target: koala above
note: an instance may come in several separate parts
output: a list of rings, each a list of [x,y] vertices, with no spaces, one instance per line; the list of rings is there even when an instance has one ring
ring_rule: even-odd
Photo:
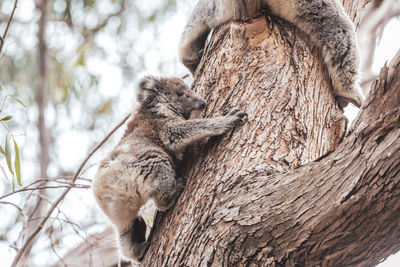
[[[335,95],[338,102],[341,107],[347,106],[349,102],[360,108],[362,101],[358,81],[359,58],[355,31],[352,22],[338,0],[243,0],[244,4],[248,10],[246,10],[248,18],[251,18],[263,9],[268,8],[274,14],[292,23],[309,36],[313,44],[319,48],[332,80]],[[237,9],[239,4],[231,0],[199,0],[196,5],[183,32],[180,42],[180,60],[193,74],[200,61],[207,36],[212,29],[233,19],[235,13],[239,13]]]
[[[128,124],[125,133],[119,143],[105,159],[101,161],[97,172],[94,178],[92,187],[98,204],[114,225],[118,238],[121,254],[128,259],[140,261],[148,248],[149,242],[145,237],[146,225],[143,219],[137,214],[141,206],[145,204],[152,197],[158,210],[164,211],[169,209],[175,202],[184,187],[184,179],[176,177],[175,167],[176,161],[188,145],[208,137],[220,135],[231,129],[244,118],[246,114],[238,109],[233,110],[225,116],[203,119],[195,119],[205,108],[205,101],[193,91],[179,78],[165,78],[145,77],[138,85],[138,99],[139,105]]]

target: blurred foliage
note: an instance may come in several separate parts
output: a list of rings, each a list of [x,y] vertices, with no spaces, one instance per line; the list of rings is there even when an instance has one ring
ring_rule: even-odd
[[[178,60],[170,57],[177,51],[165,53],[161,48],[166,44],[160,41],[161,35],[165,35],[165,25],[178,10],[177,0],[146,1],[128,0],[47,0],[49,4],[45,34],[47,71],[45,85],[48,92],[45,110],[47,129],[51,131],[49,177],[65,176],[74,171],[79,162],[86,156],[88,150],[99,140],[121,119],[135,107],[133,83],[140,75],[155,69],[163,73],[175,71]],[[0,157],[0,196],[13,190],[16,186],[27,185],[38,178],[39,172],[38,156],[40,151],[38,123],[37,91],[40,87],[38,51],[38,36],[40,13],[37,6],[40,1],[30,0],[20,0],[0,58],[0,104],[3,103],[0,113]],[[24,218],[15,208],[0,205],[0,212],[9,215],[0,225],[0,236],[12,244],[18,239],[12,234],[6,236],[4,233],[20,232],[21,222]],[[0,33],[4,28],[15,0],[1,0],[0,5]],[[93,226],[99,217],[97,209],[91,209],[85,211],[79,225],[83,228]],[[65,246],[64,238],[68,228],[75,236],[84,230],[60,226],[54,242],[59,247]],[[24,206],[31,198],[27,191],[14,196],[13,204]],[[78,201],[80,205],[93,205],[87,198],[87,191],[84,200],[69,199],[65,201],[68,210],[68,203]],[[39,253],[41,260],[54,259],[48,249],[45,255]],[[192,1],[180,1],[178,6],[189,9]],[[79,216],[73,206],[72,219],[80,220]],[[52,189],[48,196],[50,201],[57,191]],[[49,246],[47,241],[38,243],[44,246]],[[39,265],[32,261],[29,266]],[[168,29],[176,33],[181,30]]]
[[[0,145],[0,153],[5,161],[9,172],[12,177],[12,190],[15,191],[15,179],[19,186],[22,186],[21,175],[21,165],[20,161],[19,148],[17,143],[12,134],[7,127],[7,123],[13,119],[13,116],[9,115],[4,115],[0,119],[0,127],[3,131],[5,135],[4,148]],[[7,104],[7,100],[10,96],[6,95],[4,99],[0,108],[0,116],[3,112],[4,114],[3,110]],[[22,102],[17,98],[11,96],[14,100],[21,105],[24,106]],[[4,170],[3,166],[0,165],[1,170],[3,175],[7,177],[6,171]],[[10,138],[13,142],[13,151],[10,150]],[[14,157],[14,161],[12,160]],[[14,162],[14,164],[11,163]]]
[[[110,93],[104,94],[98,92],[104,75],[103,69],[111,65],[118,69],[121,73],[121,87],[129,86],[145,68],[144,57],[135,47],[144,45],[140,37],[142,32],[152,32],[155,36],[146,38],[157,38],[157,26],[171,14],[177,7],[176,0],[152,1],[147,2],[128,0],[103,0],[99,1],[89,0],[58,0],[50,2],[48,20],[46,27],[47,59],[48,69],[46,85],[49,91],[49,107],[53,112],[52,119],[48,121],[48,126],[53,132],[54,139],[56,139],[60,131],[65,131],[65,127],[58,127],[58,123],[64,114],[72,113],[72,110],[79,110],[81,115],[78,120],[71,118],[70,127],[79,129],[83,132],[95,128],[100,125],[93,125],[95,118],[103,117],[107,120],[112,120],[114,110],[113,106],[118,100],[118,93],[111,90],[121,90],[121,88],[110,88]],[[35,99],[38,86],[38,63],[37,34],[40,15],[33,0],[25,0],[20,2],[6,42],[5,54],[0,60],[0,82],[6,87],[0,91],[3,99],[8,94],[14,95],[25,104],[29,113],[36,105]],[[0,3],[0,31],[4,26],[13,0],[5,0]],[[21,115],[18,120],[21,125],[29,124],[35,126],[36,117],[25,118]],[[19,126],[13,125],[12,130],[17,130]]]

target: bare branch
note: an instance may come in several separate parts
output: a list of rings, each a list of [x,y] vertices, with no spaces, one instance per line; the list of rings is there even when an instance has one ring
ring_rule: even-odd
[[[376,47],[377,40],[381,38],[384,29],[387,23],[391,18],[399,16],[400,12],[400,1],[396,0],[388,0],[384,1],[380,0],[374,0],[364,14],[357,33],[361,57],[361,73],[362,71],[361,84],[364,95],[368,95],[371,80],[375,79],[378,76],[371,69]]]
[[[23,215],[25,215],[22,208],[21,208],[17,205],[11,202],[4,201],[0,201],[0,204],[5,204],[10,205],[14,207]]]
[[[120,4],[120,6],[118,10],[112,13],[108,14],[106,18],[104,18],[102,22],[92,29],[87,29],[87,28],[84,24],[82,25],[73,24],[69,22],[66,18],[62,17],[58,18],[54,18],[49,21],[62,22],[63,22],[67,24],[70,29],[77,29],[82,33],[85,40],[87,39],[105,27],[108,23],[111,18],[116,16],[120,16],[123,12],[125,9],[126,4],[126,0],[122,0]]]
[[[50,235],[49,239],[51,243],[51,249],[58,259],[63,265],[67,267],[67,265],[63,260],[61,256],[59,255],[54,246],[54,243],[52,238],[51,237]]]
[[[15,0],[14,6],[11,14],[6,27],[4,33],[2,37],[0,35],[0,55],[5,41],[6,36],[12,20],[16,9],[17,7],[18,0]]]
[[[103,28],[108,24],[108,22],[112,17],[121,15],[122,13],[125,9],[125,0],[122,0],[121,5],[120,3],[120,8],[115,12],[110,14],[105,18],[101,24],[100,24],[95,28],[90,32],[96,33]]]
[[[53,179],[45,178],[36,180],[28,185],[18,190],[9,193],[2,196],[0,196],[0,200],[1,199],[8,197],[17,193],[28,191],[32,191],[44,189],[50,189],[65,188],[69,187],[74,188],[80,188],[85,189],[90,187],[90,185],[80,184],[73,183],[68,181],[62,181],[61,179],[65,180],[73,178],[63,177],[58,177]],[[53,186],[47,185],[46,184],[48,183],[57,183],[62,185]],[[78,179],[90,182],[92,180],[84,178],[80,178]],[[39,185],[35,187],[31,187],[34,185],[39,183],[42,184],[42,183],[46,185]]]
[[[41,222],[28,238],[23,246],[19,250],[12,263],[11,266],[17,266],[21,259],[26,249],[41,231],[53,212],[60,203],[65,197],[71,189],[73,187],[67,187],[63,192],[56,200],[53,204],[49,209],[47,213],[44,217]],[[115,131],[121,127],[130,116],[131,115],[127,115],[113,130],[111,130],[109,134],[95,147],[83,161],[75,173],[74,178],[73,176],[72,182],[73,184],[77,180],[82,170],[88,161],[93,155],[111,136]]]
[[[1,113],[3,109],[6,101],[9,95],[6,95],[2,103],[0,110]],[[0,52],[1,54],[1,49]]]
[[[50,186],[41,186],[30,188],[25,188],[25,187],[19,190],[17,190],[13,192],[0,197],[0,199],[2,199],[18,193],[29,191],[33,191],[45,189],[52,189],[71,188],[86,189],[90,188],[90,185],[72,184],[68,185]]]

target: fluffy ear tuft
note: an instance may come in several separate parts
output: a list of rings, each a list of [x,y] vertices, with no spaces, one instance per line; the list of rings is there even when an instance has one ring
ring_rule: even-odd
[[[139,102],[143,102],[150,97],[155,95],[156,89],[156,85],[158,81],[155,77],[151,76],[145,76],[139,81],[138,90],[138,95],[137,97]]]
[[[152,76],[146,76],[142,78],[139,83],[139,88],[142,90],[152,90],[155,86],[157,82],[158,78],[157,80],[156,77]]]

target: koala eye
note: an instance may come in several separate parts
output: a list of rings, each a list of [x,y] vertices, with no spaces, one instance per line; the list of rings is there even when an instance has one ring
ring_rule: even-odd
[[[183,96],[183,92],[182,91],[178,91],[177,90],[176,95],[179,97]]]

